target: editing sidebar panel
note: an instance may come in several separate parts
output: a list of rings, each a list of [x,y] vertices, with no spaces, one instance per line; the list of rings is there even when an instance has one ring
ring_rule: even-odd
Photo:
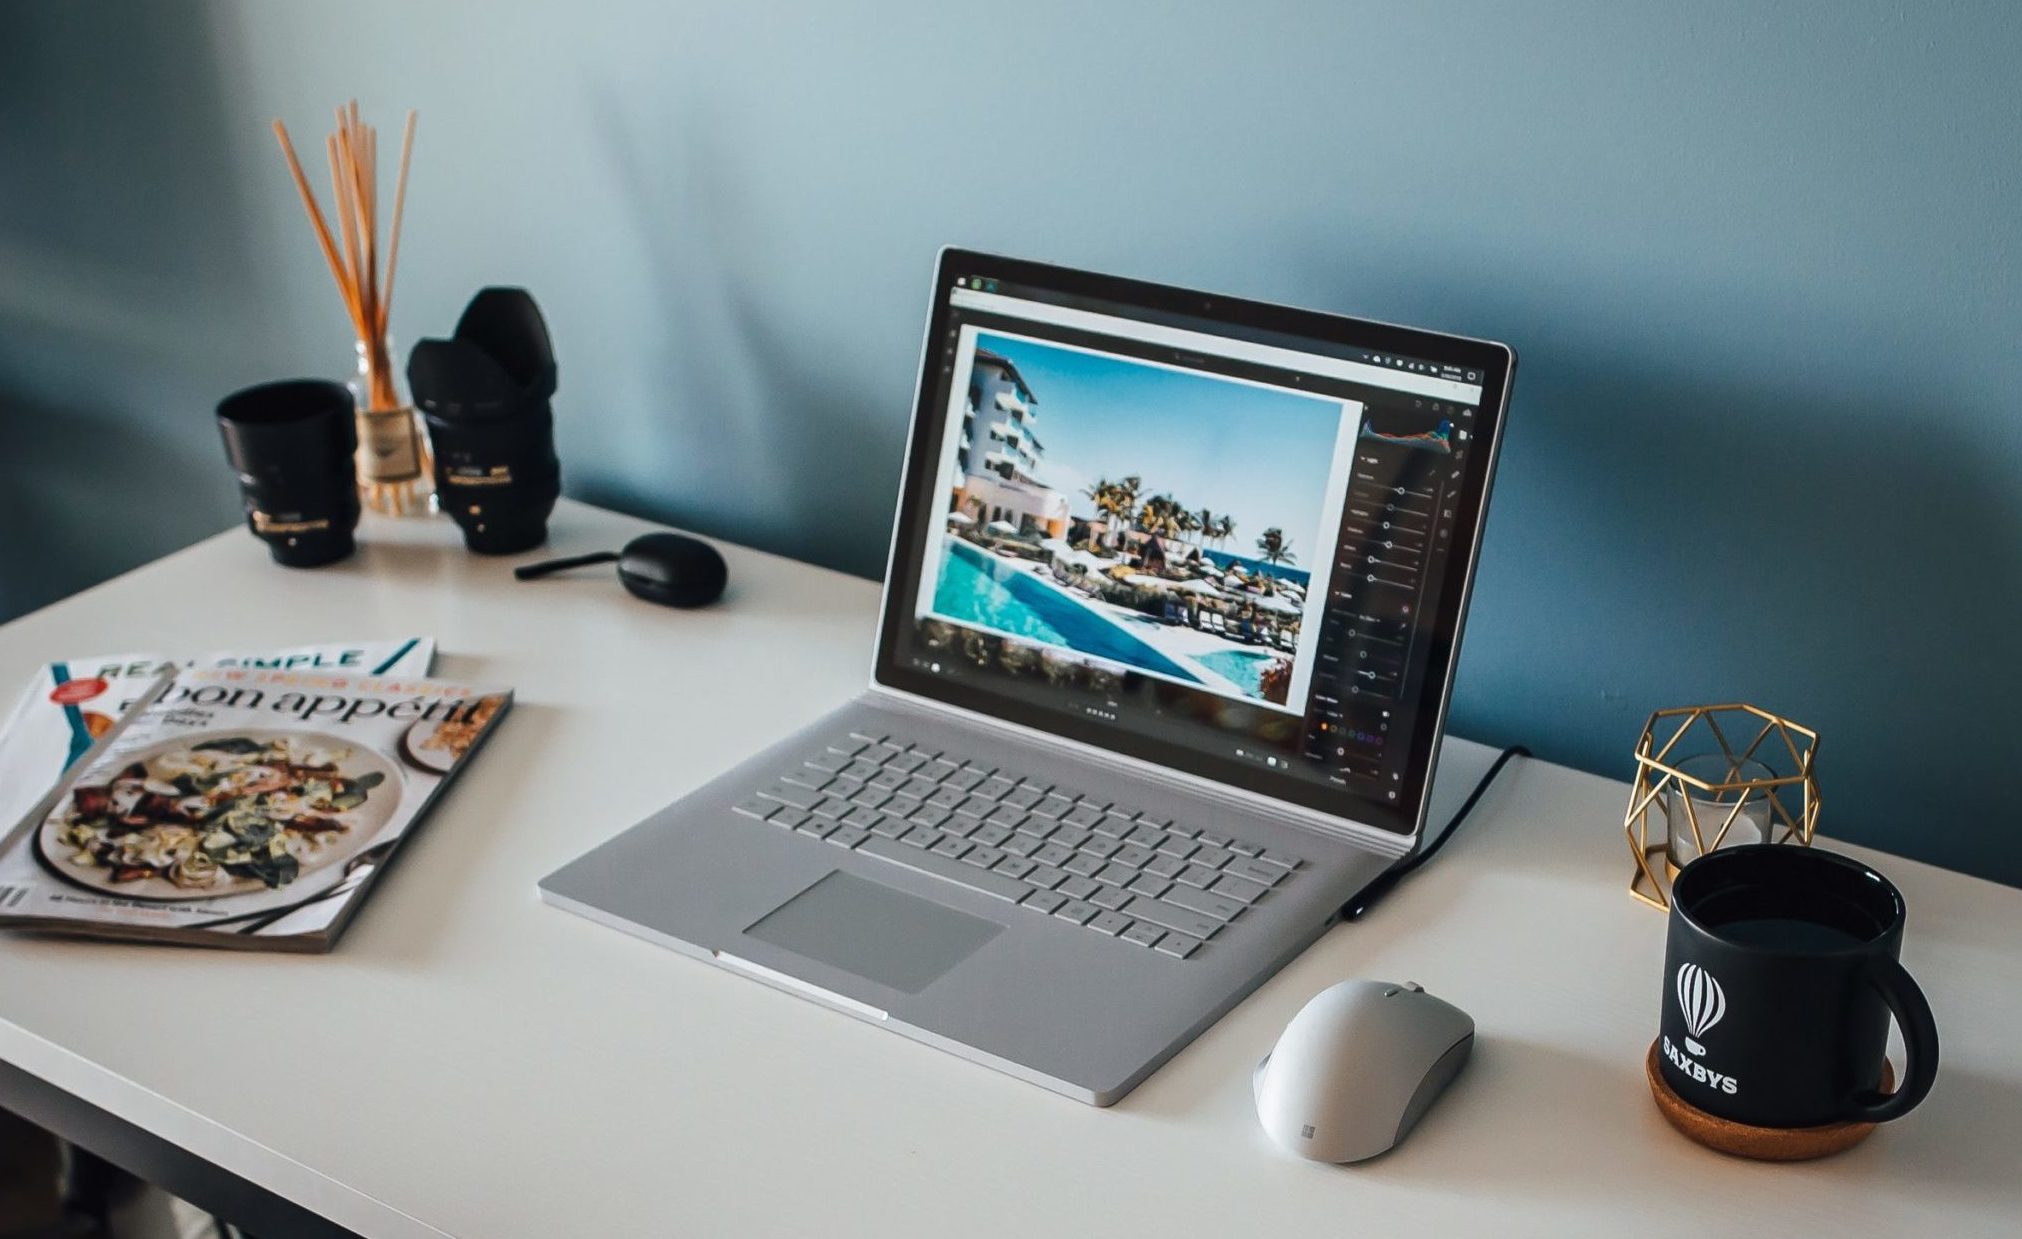
[[[1377,797],[1396,801],[1408,752],[1389,743],[1391,735],[1408,736],[1419,692],[1418,645],[1429,639],[1442,566],[1452,541],[1455,517],[1454,493],[1463,475],[1474,409],[1449,402],[1413,398],[1370,406],[1359,431],[1352,481],[1343,514],[1307,732],[1309,755],[1335,768],[1335,782]]]

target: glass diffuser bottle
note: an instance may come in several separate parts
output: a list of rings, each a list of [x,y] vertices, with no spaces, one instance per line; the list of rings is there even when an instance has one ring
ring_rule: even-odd
[[[396,353],[389,338],[382,336],[373,346],[362,340],[354,345],[357,356],[356,373],[349,385],[357,407],[356,471],[362,503],[373,510],[392,515],[421,515],[433,510],[432,458],[423,423],[409,399],[394,361]]]

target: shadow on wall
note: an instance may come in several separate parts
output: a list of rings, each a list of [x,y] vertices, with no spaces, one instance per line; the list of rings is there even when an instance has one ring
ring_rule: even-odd
[[[0,621],[222,528],[237,510],[208,412],[219,394],[235,385],[257,343],[187,313],[192,304],[242,308],[258,297],[239,186],[226,150],[226,112],[209,18],[199,4],[174,0],[105,13],[58,5],[0,5],[0,168],[36,180],[36,192],[0,196],[0,437]]]
[[[633,241],[649,271],[654,322],[682,325],[666,336],[656,357],[613,359],[638,373],[642,387],[654,395],[631,412],[630,434],[658,448],[651,461],[620,452],[571,470],[570,492],[586,500],[751,543],[866,575],[880,573],[897,482],[903,419],[885,414],[908,408],[911,387],[886,393],[869,408],[853,407],[822,357],[754,297],[733,268],[754,259],[743,247],[769,242],[746,225],[734,159],[704,109],[686,109],[658,123],[629,110],[607,83],[585,82],[596,123],[593,130],[618,178]],[[683,392],[696,406],[686,410],[668,406]],[[599,417],[613,422],[628,416],[621,410],[602,410]]]
[[[1653,708],[1746,699],[1819,729],[1824,833],[2020,885],[2022,862],[2008,839],[2011,726],[2013,583],[2022,579],[2022,542],[2009,469],[1966,429],[1993,416],[1951,416],[1966,398],[1931,380],[1910,416],[1898,390],[1860,397],[1719,381],[1667,359],[1636,368],[1613,363],[1523,373],[1454,706],[1458,731],[1533,746],[1545,757],[1627,778],[1635,736]],[[1540,719],[1567,720],[1538,743]]]

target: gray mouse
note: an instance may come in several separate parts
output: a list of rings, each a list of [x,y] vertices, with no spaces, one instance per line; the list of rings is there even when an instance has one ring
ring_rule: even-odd
[[[1473,1018],[1414,984],[1351,979],[1321,992],[1296,1015],[1254,1074],[1253,1086],[1260,1122],[1276,1143],[1303,1158],[1334,1163],[1362,1161],[1387,1151],[1402,1140],[1464,1066],[1475,1039]]]

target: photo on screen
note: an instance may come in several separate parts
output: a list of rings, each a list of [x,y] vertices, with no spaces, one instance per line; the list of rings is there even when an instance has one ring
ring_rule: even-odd
[[[961,334],[942,450],[939,499],[929,536],[916,615],[922,622],[943,621],[1035,648],[1048,669],[1085,664],[1146,675],[1287,712],[1301,713],[1312,668],[1312,630],[1317,629],[1361,411],[1356,402],[999,331],[968,327]]]

